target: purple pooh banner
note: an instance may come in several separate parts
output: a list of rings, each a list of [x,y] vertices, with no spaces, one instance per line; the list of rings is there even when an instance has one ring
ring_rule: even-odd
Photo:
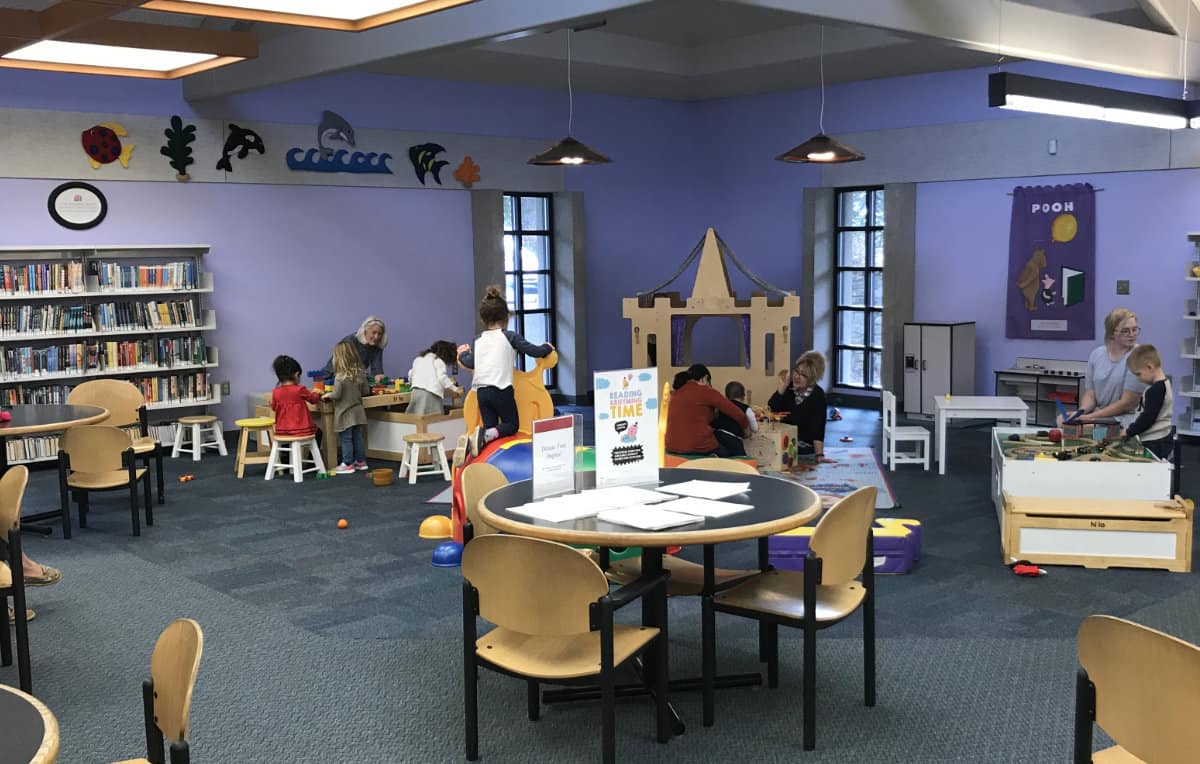
[[[1023,339],[1088,340],[1095,338],[1094,279],[1095,255],[1095,191],[1089,183],[1054,186],[1020,187],[1014,188],[1010,238],[1008,278],[1006,285],[1006,337]]]

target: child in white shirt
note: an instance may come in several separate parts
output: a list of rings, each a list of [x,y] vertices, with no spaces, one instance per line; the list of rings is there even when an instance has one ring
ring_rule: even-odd
[[[444,414],[444,398],[447,390],[461,396],[463,390],[447,373],[447,365],[455,363],[455,344],[445,340],[437,340],[414,359],[408,374],[409,381],[412,389],[410,402],[405,412],[411,414]]]

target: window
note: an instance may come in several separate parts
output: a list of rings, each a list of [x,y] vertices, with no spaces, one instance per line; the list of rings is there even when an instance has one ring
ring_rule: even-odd
[[[549,194],[505,193],[503,206],[505,293],[512,316],[509,327],[534,344],[555,343],[554,322],[555,306],[553,302],[554,280],[552,199]],[[545,383],[547,388],[555,388],[557,380],[556,369],[546,371]],[[523,371],[534,367],[535,360],[519,354],[518,365]]]
[[[877,390],[881,388],[881,369],[883,329],[884,231],[885,218],[884,192],[882,187],[841,190],[837,191],[836,248],[834,291],[834,339],[833,378],[837,386]]]

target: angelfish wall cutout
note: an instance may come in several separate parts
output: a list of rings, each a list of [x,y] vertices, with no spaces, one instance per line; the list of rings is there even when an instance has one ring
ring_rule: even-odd
[[[440,172],[443,167],[449,164],[448,160],[436,160],[436,155],[445,151],[444,147],[435,143],[425,143],[418,145],[414,145],[408,149],[408,154],[418,180],[425,186],[427,174],[431,174],[438,185],[441,185]]]

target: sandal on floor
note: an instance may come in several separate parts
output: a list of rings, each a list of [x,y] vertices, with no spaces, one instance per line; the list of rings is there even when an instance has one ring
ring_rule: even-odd
[[[27,623],[33,620],[36,616],[35,610],[30,609],[26,609],[26,621]],[[8,607],[8,617],[10,624],[15,624],[15,613],[12,607]]]
[[[26,586],[49,586],[58,583],[62,577],[61,571],[55,568],[41,564],[41,576],[24,576],[24,582]]]

